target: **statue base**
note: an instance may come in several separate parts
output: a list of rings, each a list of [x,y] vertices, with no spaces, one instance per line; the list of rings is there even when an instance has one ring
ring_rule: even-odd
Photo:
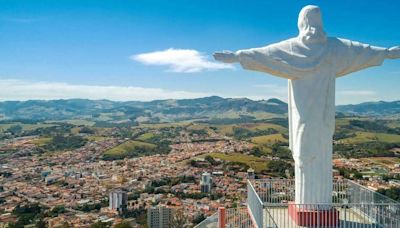
[[[336,227],[339,223],[339,212],[335,208],[325,209],[316,209],[318,208],[313,209],[311,204],[310,206],[306,205],[297,205],[293,202],[288,202],[288,211],[289,215],[295,223],[295,224],[299,226],[312,227]]]

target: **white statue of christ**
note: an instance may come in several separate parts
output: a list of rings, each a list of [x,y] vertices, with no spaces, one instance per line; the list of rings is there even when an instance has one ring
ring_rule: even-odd
[[[288,79],[289,143],[295,163],[295,202],[299,204],[312,204],[331,203],[332,199],[332,141],[335,125],[335,82],[337,78],[368,67],[381,65],[385,58],[400,58],[400,47],[394,47],[389,49],[333,37],[327,37],[324,31],[319,6],[306,6],[301,10],[298,20],[299,36],[263,47],[241,50],[234,52],[226,51],[214,53],[214,59],[226,63],[232,63],[239,62],[245,69],[262,72]]]

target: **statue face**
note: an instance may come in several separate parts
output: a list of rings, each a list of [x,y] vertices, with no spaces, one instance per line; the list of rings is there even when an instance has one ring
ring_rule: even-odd
[[[305,43],[315,43],[322,42],[326,41],[326,35],[323,29],[323,25],[322,20],[320,8],[316,6],[309,5],[309,6],[304,7],[300,12],[298,20],[299,36],[301,40]]]

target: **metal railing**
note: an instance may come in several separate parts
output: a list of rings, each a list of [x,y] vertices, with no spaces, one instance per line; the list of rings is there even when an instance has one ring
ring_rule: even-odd
[[[332,200],[331,204],[295,204],[295,189],[294,180],[279,179],[248,180],[247,193],[247,207],[223,209],[196,226],[200,228],[237,228],[248,228],[246,227],[263,228],[320,227],[371,228],[400,228],[400,203],[350,180],[335,180],[333,183]]]
[[[262,199],[260,199],[259,195],[258,195],[256,190],[252,184],[252,182],[248,180],[247,187],[247,204],[249,211],[250,215],[254,221],[258,228],[259,227],[263,227],[263,211],[264,205]]]
[[[387,204],[340,204],[334,203],[329,205],[323,204],[279,204],[269,205],[264,211],[266,217],[264,227],[272,228],[273,227],[285,228],[302,227],[330,227],[361,228],[376,228],[380,227],[385,228],[400,228],[400,211],[399,205]],[[368,212],[366,214],[362,212]]]
[[[238,208],[232,208],[226,209],[221,207],[218,212],[207,218],[199,224],[194,227],[196,228],[215,228],[219,227],[230,228],[252,228],[256,227],[250,214],[247,207],[242,207]]]
[[[388,197],[377,192],[371,190],[355,182],[350,180],[346,180],[346,199],[347,199],[349,203],[377,203],[394,204],[398,204],[400,203]]]
[[[255,227],[253,221],[249,212],[248,213],[248,208],[244,207],[240,208],[230,208],[225,210],[225,227],[228,228],[242,228]]]
[[[400,203],[392,199],[377,192],[371,190],[351,180],[344,179],[342,180],[334,180],[333,182],[332,203],[377,203],[396,204]],[[294,180],[290,179],[257,179],[249,181],[251,185],[257,194],[264,204],[286,203],[291,201],[295,201],[295,184]]]
[[[263,204],[266,203],[279,203],[283,202],[294,201],[295,192],[294,185],[294,180],[282,179],[258,179],[254,180],[249,180],[247,184],[252,186],[252,189],[248,190],[248,195],[249,191],[254,189],[255,192],[261,200]]]
[[[311,220],[309,226],[319,227],[324,225],[332,225],[329,220],[336,220],[335,225],[342,227],[400,227],[400,203],[349,180],[335,180],[333,183],[332,204],[295,204],[295,189],[294,180],[282,179],[263,179],[259,180],[251,180],[248,184],[248,197],[256,194],[263,204],[263,216],[262,227],[295,227],[303,223],[294,223],[295,219],[306,220]],[[250,211],[258,216],[260,212],[258,201],[248,200]]]

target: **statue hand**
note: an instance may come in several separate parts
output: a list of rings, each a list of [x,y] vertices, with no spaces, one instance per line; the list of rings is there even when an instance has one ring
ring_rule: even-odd
[[[225,51],[221,52],[215,52],[213,55],[214,59],[221,62],[228,63],[232,63],[237,62],[239,61],[238,57],[234,52],[228,51]]]
[[[388,58],[394,59],[399,58],[400,58],[400,46],[396,46],[396,47],[389,48],[388,51]]]

